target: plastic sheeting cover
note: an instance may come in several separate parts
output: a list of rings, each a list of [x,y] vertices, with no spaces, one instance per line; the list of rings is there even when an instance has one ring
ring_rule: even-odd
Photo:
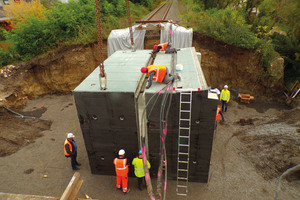
[[[187,29],[181,26],[170,23],[160,23],[160,25],[165,28],[161,32],[160,39],[160,43],[168,42],[172,43],[171,47],[178,48],[182,48],[191,47],[192,45],[193,30],[191,28]],[[108,44],[107,49],[108,57],[118,50],[127,50],[131,49],[131,44],[129,28],[121,29],[112,30],[108,38]],[[135,28],[140,25],[133,25],[132,28],[134,41],[136,48],[141,50],[144,49],[144,39],[146,30],[136,30]],[[159,24],[149,24],[152,26],[155,26]],[[147,24],[142,26],[144,27],[148,25]]]
[[[166,27],[162,30],[161,31],[160,43],[169,42],[173,43],[172,44],[171,47],[176,48],[183,48],[192,47],[193,31],[193,29],[191,28],[187,29],[181,26],[174,24],[170,23],[166,23],[165,26]]]
[[[120,29],[112,30],[108,38],[108,44],[107,49],[108,57],[118,50],[126,50],[131,49],[131,44],[129,27],[124,29]],[[133,37],[136,49],[144,49],[144,39],[146,31],[144,30],[135,30],[135,28],[139,25],[134,25],[133,27],[132,25]]]

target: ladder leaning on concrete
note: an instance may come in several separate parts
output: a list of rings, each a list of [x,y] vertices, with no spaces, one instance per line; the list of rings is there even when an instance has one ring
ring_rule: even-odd
[[[177,195],[187,196],[188,190],[188,184],[189,164],[189,160],[190,138],[191,119],[192,99],[192,91],[181,91],[180,93],[179,122],[178,145],[178,151],[177,174],[177,187],[176,189]]]

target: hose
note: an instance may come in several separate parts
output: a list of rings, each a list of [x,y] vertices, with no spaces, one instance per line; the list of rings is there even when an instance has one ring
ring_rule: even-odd
[[[160,163],[158,173],[157,188],[157,192],[160,200],[161,198],[165,199],[166,193],[167,173],[167,169],[165,169],[165,170],[164,193],[162,195],[161,190],[161,184],[162,166],[164,162],[166,167],[167,163],[166,159],[165,142],[167,126],[166,120],[167,121],[168,114],[171,104],[171,97],[169,100],[169,104],[167,108],[166,115],[165,117],[165,111],[166,103],[170,94],[171,93],[172,95],[172,91],[171,91],[172,87],[172,83],[169,84],[162,88],[153,95],[151,97],[147,103],[144,109],[142,114],[142,118],[144,118],[144,120],[142,120],[142,127],[145,127],[146,109],[154,98],[157,94],[157,96],[154,103],[155,104],[151,106],[150,114],[151,113],[153,108],[157,101],[158,97],[162,92],[164,96],[161,104],[160,119],[160,135],[162,142],[161,140],[160,151]],[[147,162],[146,151],[147,151],[145,143],[145,137],[141,137],[142,148],[143,162],[145,174],[145,178],[147,187],[148,194],[151,200],[156,200],[153,190],[150,175],[149,170],[147,166]]]
[[[3,106],[3,108],[12,113],[18,116],[23,119],[30,119],[41,120],[43,120],[36,117],[30,116],[26,116],[16,112],[10,109],[5,106]]]
[[[279,178],[276,191],[276,195],[275,200],[278,200],[280,190],[281,182],[282,178],[287,175],[297,171],[300,170],[300,164],[295,166],[291,168],[290,168],[283,173],[281,175]]]

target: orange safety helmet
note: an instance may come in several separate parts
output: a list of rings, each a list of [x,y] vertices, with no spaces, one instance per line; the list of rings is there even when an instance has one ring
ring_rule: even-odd
[[[146,73],[148,71],[147,67],[142,67],[141,70],[142,73]]]
[[[158,45],[155,44],[154,46],[154,50],[156,50],[158,46]]]

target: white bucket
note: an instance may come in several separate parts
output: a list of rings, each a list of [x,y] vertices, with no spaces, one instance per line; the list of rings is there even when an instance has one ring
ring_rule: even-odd
[[[183,65],[181,64],[177,64],[176,67],[176,71],[182,71],[183,69]]]

